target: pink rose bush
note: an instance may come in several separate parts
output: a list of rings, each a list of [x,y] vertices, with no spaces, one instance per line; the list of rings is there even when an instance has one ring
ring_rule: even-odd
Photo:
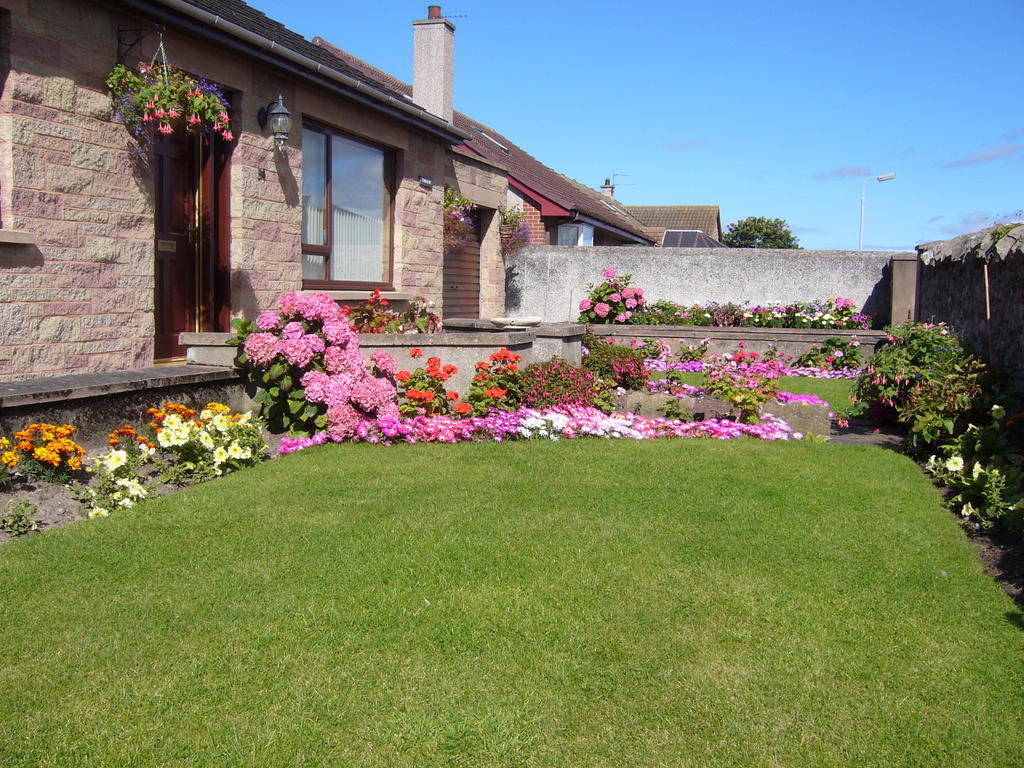
[[[237,342],[241,347],[240,363],[247,364],[248,379],[260,389],[255,399],[261,403],[271,428],[298,434],[310,435],[320,432],[335,440],[349,439],[356,434],[360,424],[398,415],[395,375],[398,365],[385,351],[374,352],[369,366],[363,361],[358,336],[350,327],[345,310],[326,294],[302,294],[287,292],[280,297],[278,309],[261,312],[255,322],[236,321]]]
[[[596,286],[589,286],[589,295],[579,302],[579,323],[612,323],[625,324],[631,321],[634,313],[643,310],[646,302],[642,289],[630,286],[632,278],[630,274],[618,275],[614,269],[607,269],[603,271],[604,282]]]

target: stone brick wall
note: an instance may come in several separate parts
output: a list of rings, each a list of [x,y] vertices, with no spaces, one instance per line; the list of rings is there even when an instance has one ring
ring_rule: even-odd
[[[920,265],[918,276],[918,318],[924,321],[949,323],[960,337],[977,353],[987,360],[1006,369],[1015,379],[1014,384],[1018,390],[1024,390],[1024,253],[1017,252],[1002,259],[991,259],[988,264],[988,279],[991,314],[991,355],[989,344],[989,325],[986,320],[984,260],[973,257],[943,259]]]
[[[8,5],[10,71],[0,101],[0,212],[4,228],[37,234],[36,246],[0,244],[0,381],[35,375],[138,367],[152,361],[153,281],[151,186],[134,175],[124,130],[109,122],[109,105],[103,81],[110,62],[116,24],[105,10],[86,3],[16,0]]]

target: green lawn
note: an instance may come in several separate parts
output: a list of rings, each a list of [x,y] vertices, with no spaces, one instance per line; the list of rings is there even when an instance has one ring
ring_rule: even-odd
[[[382,448],[350,445],[311,450],[156,501],[145,511],[72,526],[0,546],[0,766],[718,766],[1016,768],[1024,764],[1024,623],[1019,612],[988,576],[932,486],[910,460],[884,450],[828,444],[677,440],[644,443],[589,441]]]

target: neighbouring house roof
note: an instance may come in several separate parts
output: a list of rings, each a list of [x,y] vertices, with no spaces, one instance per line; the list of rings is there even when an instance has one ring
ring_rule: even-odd
[[[723,248],[727,246],[699,230],[676,230],[668,229],[663,232],[663,237],[659,244],[663,247],[713,248]]]
[[[632,206],[625,207],[642,225],[644,230],[651,239],[660,244],[665,230],[698,230],[717,240],[721,235],[720,208],[716,205]]]
[[[385,81],[369,77],[363,72],[240,0],[112,0],[118,4],[174,24],[190,33],[215,41],[228,41],[243,54],[268,59],[292,73],[343,92],[350,97],[412,123],[453,142],[464,138],[460,132],[442,118],[432,114],[413,103],[409,95]]]
[[[639,222],[619,203],[548,167],[500,133],[456,110],[453,120],[455,127],[471,134],[463,146],[483,159],[507,169],[511,186],[540,203],[542,215],[571,217],[577,214],[636,242],[646,242],[651,239],[644,232]],[[368,78],[408,96],[412,94],[411,86],[359,59],[319,37],[314,37],[313,42]]]

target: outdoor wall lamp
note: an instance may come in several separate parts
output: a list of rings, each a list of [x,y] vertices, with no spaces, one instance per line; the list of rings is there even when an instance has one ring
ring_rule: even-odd
[[[291,115],[283,103],[283,96],[279,94],[276,101],[265,107],[259,108],[258,119],[261,128],[265,129],[269,128],[273,136],[276,148],[279,152],[287,142],[292,125]]]

